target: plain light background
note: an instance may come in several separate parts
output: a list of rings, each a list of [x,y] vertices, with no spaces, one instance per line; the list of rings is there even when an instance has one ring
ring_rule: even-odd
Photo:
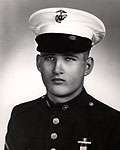
[[[7,124],[9,120],[12,109],[14,106],[20,103],[32,100],[39,97],[45,93],[45,89],[41,79],[40,73],[37,71],[36,64],[36,44],[34,40],[34,34],[29,30],[28,23],[28,19],[31,14],[36,11],[42,8],[51,7],[70,7],[85,10],[92,13],[102,19],[106,26],[107,34],[103,42],[102,42],[92,49],[91,55],[95,60],[95,65],[93,71],[90,75],[85,78],[85,86],[88,92],[96,98],[106,104],[118,110],[120,110],[120,72],[120,15],[120,0],[56,0],[0,0],[0,149],[2,150],[4,143],[4,139],[7,129]]]

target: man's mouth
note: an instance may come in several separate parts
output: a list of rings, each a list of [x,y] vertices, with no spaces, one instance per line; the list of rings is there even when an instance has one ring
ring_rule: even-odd
[[[53,78],[52,81],[53,83],[58,84],[63,84],[61,83],[65,82],[65,80],[60,78]]]

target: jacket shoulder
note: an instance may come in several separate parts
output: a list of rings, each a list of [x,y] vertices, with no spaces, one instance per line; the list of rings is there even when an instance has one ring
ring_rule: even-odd
[[[27,111],[37,110],[38,107],[39,109],[41,105],[41,108],[45,103],[45,94],[44,96],[37,98],[37,99],[22,103],[15,106],[14,107],[12,111],[12,114],[15,115],[20,113],[29,112]]]
[[[93,107],[94,112],[95,112],[105,115],[109,115],[110,117],[110,114],[112,118],[112,116],[115,117],[115,116],[120,118],[120,111],[119,111],[115,109],[110,106],[109,106],[106,104],[96,99],[90,95],[88,93],[89,100],[93,102],[94,106]]]

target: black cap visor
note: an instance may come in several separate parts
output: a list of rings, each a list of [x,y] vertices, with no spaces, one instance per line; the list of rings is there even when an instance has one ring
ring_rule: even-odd
[[[81,53],[87,51],[89,51],[91,49],[92,45],[92,41],[89,39],[85,37],[82,37],[74,35],[69,34],[55,33],[47,33],[39,35],[38,35],[35,40],[36,40],[37,44],[38,44],[37,51],[41,52],[54,53],[70,53],[68,52],[77,53]]]

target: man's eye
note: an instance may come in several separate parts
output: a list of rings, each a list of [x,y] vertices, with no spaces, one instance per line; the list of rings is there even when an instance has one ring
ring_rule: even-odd
[[[45,56],[44,59],[48,61],[55,61],[55,57],[51,56]]]
[[[68,61],[76,61],[76,58],[72,57],[66,57],[65,60]]]

